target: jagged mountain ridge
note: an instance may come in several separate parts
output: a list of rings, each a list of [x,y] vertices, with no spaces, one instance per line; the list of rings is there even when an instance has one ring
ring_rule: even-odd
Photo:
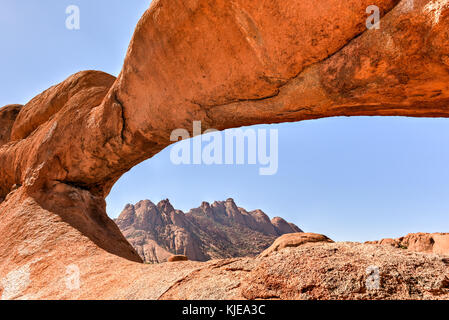
[[[186,255],[190,260],[201,261],[226,258],[248,256],[255,256],[271,245],[276,238],[286,233],[303,232],[297,226],[279,217],[271,219],[261,210],[248,211],[237,206],[232,198],[225,201],[216,201],[212,205],[204,201],[200,207],[192,209],[187,213],[174,209],[169,200],[163,200],[156,205],[149,200],[143,200],[134,205],[128,204],[115,221],[124,235],[146,263],[158,263],[166,261],[172,254],[179,254]]]

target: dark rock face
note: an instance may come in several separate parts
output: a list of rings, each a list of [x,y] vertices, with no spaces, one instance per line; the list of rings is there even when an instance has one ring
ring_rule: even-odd
[[[17,116],[19,113],[22,107],[22,105],[9,105],[2,108],[0,108],[0,146],[10,141],[11,133],[11,131]]]
[[[215,202],[211,205],[204,201],[200,207],[191,210],[185,214],[179,210],[175,210],[168,200],[161,201],[157,206],[148,200],[143,200],[134,205],[128,204],[115,222],[145,262],[152,263],[166,262],[173,254],[187,256],[189,260],[202,261],[213,259],[247,256],[255,256],[272,244],[278,236],[288,233],[303,232],[296,225],[288,223],[284,219],[277,217],[270,221],[269,217],[261,210],[257,210],[249,212],[237,206],[232,198],[225,201]]]

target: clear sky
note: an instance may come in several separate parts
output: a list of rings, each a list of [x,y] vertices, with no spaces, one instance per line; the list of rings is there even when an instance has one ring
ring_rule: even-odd
[[[116,184],[107,200],[109,216],[116,218],[126,203],[134,203],[142,199],[151,199],[154,203],[168,197],[175,207],[186,211],[204,201],[224,200],[232,196],[240,206],[250,210],[260,208],[271,216],[282,216],[307,231],[326,234],[335,240],[361,241],[400,236],[410,232],[449,232],[449,119],[427,119],[361,117],[357,118],[335,118],[280,125],[262,126],[257,127],[279,129],[279,171],[274,176],[259,176],[259,166],[251,165],[236,166],[173,165],[170,160],[170,148],[131,170]],[[69,0],[0,0],[0,104],[25,103],[37,94],[79,70],[94,69],[117,75],[121,68],[127,47],[136,23],[149,4],[149,0]],[[80,6],[81,30],[68,30],[65,25],[66,7],[73,4]]]

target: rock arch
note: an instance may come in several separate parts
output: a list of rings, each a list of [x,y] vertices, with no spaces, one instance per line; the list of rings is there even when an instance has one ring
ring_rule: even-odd
[[[125,267],[106,252],[134,261],[141,261],[105,212],[105,198],[118,178],[132,167],[168,146],[171,131],[177,128],[191,128],[192,121],[199,120],[208,128],[223,129],[253,124],[289,122],[326,117],[371,115],[427,117],[449,117],[449,4],[447,0],[323,0],[312,3],[301,1],[266,1],[262,3],[243,0],[191,0],[179,1],[155,0],[137,25],[122,71],[118,78],[96,71],[80,72],[39,95],[24,106],[10,106],[0,109],[0,201],[0,258],[0,275],[6,275],[15,264],[57,262],[55,251],[65,261],[112,261]],[[366,30],[366,7],[373,4],[379,6],[382,16],[380,29]],[[27,240],[32,243],[19,250]]]

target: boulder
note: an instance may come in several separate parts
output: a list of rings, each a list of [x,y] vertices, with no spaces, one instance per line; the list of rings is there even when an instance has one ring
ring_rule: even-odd
[[[377,244],[391,246],[398,248],[406,249],[417,252],[430,253],[445,255],[449,255],[449,233],[413,233],[397,239],[386,238],[379,241],[375,241],[365,242],[368,244]]]
[[[399,239],[402,246],[407,248],[410,250],[418,252],[422,252],[440,254],[449,255],[449,233],[431,233],[433,234],[425,233],[416,233],[414,234],[409,234],[404,237]]]
[[[397,239],[385,238],[387,239],[382,239],[379,243],[379,244],[384,245],[388,245],[399,248],[400,246],[400,241],[396,240]]]
[[[285,234],[280,237],[267,249],[260,254],[259,257],[265,257],[270,255],[271,253],[279,251],[285,248],[292,247],[298,247],[307,243],[314,243],[323,242],[332,243],[333,241],[324,235],[312,233],[292,233],[288,234]]]

